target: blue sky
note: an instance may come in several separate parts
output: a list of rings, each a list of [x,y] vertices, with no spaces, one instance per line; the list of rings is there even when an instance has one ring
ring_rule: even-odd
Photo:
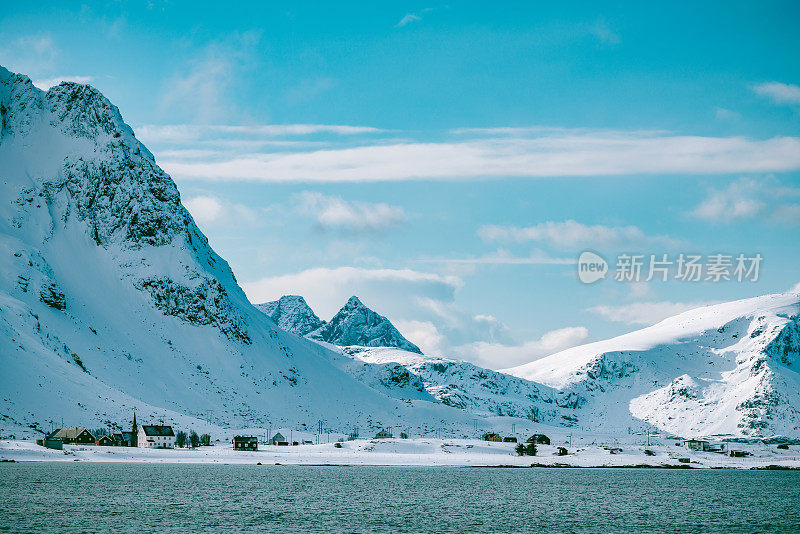
[[[237,5],[153,1],[147,2],[5,4],[0,9],[0,63],[46,87],[64,79],[92,83],[110,99],[179,185],[185,203],[255,302],[299,292],[326,319],[354,292],[428,351],[470,359],[496,369],[522,363],[567,346],[628,331],[695,305],[787,290],[798,283],[800,218],[800,36],[796,30],[800,7],[796,2],[671,4],[590,2],[422,4],[404,3],[278,3]],[[612,278],[618,253],[654,254],[762,254],[759,281],[617,283]],[[586,248],[598,252],[611,263],[611,276],[590,286],[578,282],[574,260]]]

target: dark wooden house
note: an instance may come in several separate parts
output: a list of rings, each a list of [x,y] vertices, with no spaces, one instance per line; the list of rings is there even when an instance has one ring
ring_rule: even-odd
[[[543,434],[534,434],[526,440],[529,443],[539,444],[550,445],[551,442],[549,437]]]
[[[104,435],[98,437],[95,441],[95,445],[102,446],[114,446],[115,442],[115,441],[112,436]]]
[[[258,438],[254,436],[234,436],[232,442],[234,450],[251,451],[258,451]]]
[[[502,442],[503,440],[501,436],[499,434],[495,433],[487,433],[483,436],[484,441],[495,442]]]
[[[86,428],[62,428],[56,430],[47,437],[61,439],[64,444],[85,444],[89,445],[95,443],[96,439]]]

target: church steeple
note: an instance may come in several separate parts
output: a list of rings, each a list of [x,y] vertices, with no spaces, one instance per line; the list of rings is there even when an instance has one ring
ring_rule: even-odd
[[[138,447],[138,428],[135,411],[134,409],[133,417],[131,433],[131,447]]]

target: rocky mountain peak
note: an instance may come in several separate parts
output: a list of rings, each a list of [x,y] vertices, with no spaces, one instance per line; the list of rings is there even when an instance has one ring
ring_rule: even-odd
[[[356,296],[352,296],[347,302],[328,323],[309,335],[311,338],[342,346],[393,347],[421,354],[421,350],[402,335],[387,318],[373,311],[362,303]]]
[[[300,336],[304,336],[326,324],[314,312],[302,296],[296,295],[284,295],[279,300],[256,305],[257,308],[272,318],[275,323],[282,329],[293,333]]]

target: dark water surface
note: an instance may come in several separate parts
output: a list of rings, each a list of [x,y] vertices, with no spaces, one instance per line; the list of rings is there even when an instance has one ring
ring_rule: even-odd
[[[252,531],[325,532],[619,532],[800,532],[800,472],[630,469],[517,469],[501,468],[256,466],[57,463],[0,464],[0,531],[19,532],[229,532]]]

